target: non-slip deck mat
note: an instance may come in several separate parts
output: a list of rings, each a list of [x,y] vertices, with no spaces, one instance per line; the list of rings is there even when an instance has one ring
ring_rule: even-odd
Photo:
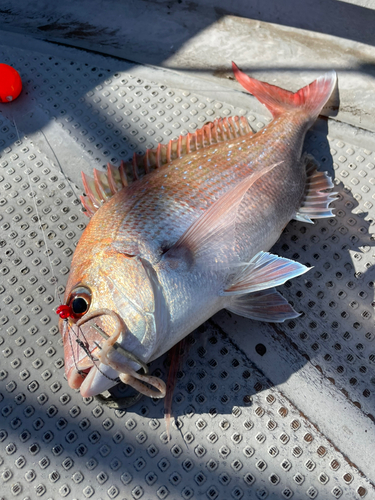
[[[162,82],[132,76],[132,69],[115,71],[113,60],[107,69],[101,56],[99,67],[64,57],[64,48],[59,56],[5,47],[0,47],[1,61],[17,67],[25,85],[18,108],[1,108],[0,121],[0,340],[1,346],[0,425],[1,499],[67,498],[122,499],[253,499],[375,498],[373,484],[374,470],[362,470],[328,433],[322,434],[319,421],[312,422],[244,352],[241,344],[258,324],[222,312],[191,335],[174,396],[172,438],[168,443],[163,418],[163,402],[144,398],[128,411],[113,411],[91,398],[85,399],[69,388],[64,377],[63,351],[54,310],[59,305],[58,296],[64,289],[72,254],[87,221],[78,200],[79,169],[101,168],[108,161],[118,165],[120,160],[195,129],[218,116],[246,114],[253,129],[260,129],[266,121],[249,110],[240,110],[207,96],[184,89],[170,88]],[[279,288],[303,315],[276,328],[281,342],[318,369],[346,397],[342,412],[348,414],[348,433],[356,423],[349,408],[356,406],[366,418],[373,436],[375,383],[373,237],[375,152],[313,130],[308,136],[305,148],[334,176],[339,198],[334,204],[336,217],[309,225],[292,221],[276,246],[275,252],[315,267],[309,273]],[[164,357],[151,365],[151,371],[165,379],[168,371]],[[321,398],[310,405],[330,405],[323,388]],[[241,325],[243,336],[231,335],[231,324]]]

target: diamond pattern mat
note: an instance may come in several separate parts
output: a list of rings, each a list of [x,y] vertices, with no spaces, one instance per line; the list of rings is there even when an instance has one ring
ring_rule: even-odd
[[[16,106],[1,109],[0,120],[0,342],[1,346],[0,389],[0,498],[149,499],[306,499],[375,499],[374,470],[362,470],[326,435],[257,366],[243,350],[244,333],[257,328],[257,323],[221,313],[189,336],[188,349],[179,372],[173,403],[174,422],[169,443],[163,417],[163,401],[144,398],[129,410],[114,411],[70,389],[64,377],[63,351],[55,314],[67,277],[72,254],[87,221],[79,202],[79,171],[103,167],[108,160],[117,165],[120,160],[197,128],[217,116],[246,115],[254,130],[263,127],[265,118],[189,90],[176,88],[142,77],[129,65],[97,56],[99,65],[65,57],[62,47],[58,56],[1,46],[2,61],[18,68],[24,83],[24,92]],[[274,252],[315,267],[309,274],[287,283],[282,292],[303,315],[278,327],[273,333],[303,359],[317,368],[345,397],[349,408],[355,406],[367,417],[373,435],[375,383],[373,237],[375,152],[314,130],[307,135],[306,148],[334,176],[339,198],[335,203],[336,217],[310,225],[294,222],[288,225]],[[151,372],[166,379],[168,368],[165,357],[151,364]]]

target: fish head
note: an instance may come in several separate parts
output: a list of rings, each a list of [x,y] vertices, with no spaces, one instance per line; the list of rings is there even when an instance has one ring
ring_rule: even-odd
[[[69,318],[59,320],[59,327],[64,346],[65,370],[69,386],[75,389],[79,389],[83,397],[94,396],[108,389],[119,382],[118,377],[136,373],[149,359],[154,349],[155,331],[155,297],[153,284],[146,266],[139,257],[119,251],[112,238],[99,238],[93,241],[84,232],[74,254],[63,303],[69,309]],[[119,345],[130,355],[126,356],[114,348]]]

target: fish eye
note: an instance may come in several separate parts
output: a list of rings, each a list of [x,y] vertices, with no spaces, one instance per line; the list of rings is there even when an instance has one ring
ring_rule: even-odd
[[[90,307],[91,301],[91,290],[86,287],[81,286],[73,290],[70,296],[69,305],[75,317],[80,317],[87,313]]]

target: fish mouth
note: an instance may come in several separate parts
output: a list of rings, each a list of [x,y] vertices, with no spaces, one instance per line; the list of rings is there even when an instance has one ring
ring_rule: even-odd
[[[95,361],[95,362],[87,357],[75,366],[71,367],[67,375],[67,380],[70,387],[74,389],[79,389],[81,394],[84,398],[95,396],[111,388],[120,382],[117,371],[110,367],[99,362],[99,360]],[[99,348],[97,348],[90,354],[92,355]]]
[[[101,363],[98,365],[94,365],[84,370],[74,368],[70,370],[68,377],[68,382],[71,388],[80,389],[81,396],[85,398],[95,396],[102,393],[116,385],[120,382],[117,371],[108,366]]]
[[[70,387],[80,390],[82,397],[96,396],[116,385],[121,381],[130,386],[140,393],[155,398],[165,397],[166,389],[165,383],[160,378],[148,376],[148,366],[143,361],[120,345],[117,341],[121,334],[126,331],[126,325],[120,316],[113,310],[103,308],[87,314],[76,323],[77,328],[100,316],[109,315],[115,322],[114,333],[110,336],[95,323],[90,323],[90,327],[94,328],[103,338],[101,344],[95,342],[96,346],[92,351],[82,343],[81,344],[87,355],[81,361],[70,368],[67,377]],[[136,372],[139,366],[144,371],[144,375]],[[156,391],[148,387],[153,386]]]
[[[100,353],[102,350],[106,351],[116,344],[116,340],[126,327],[120,316],[115,312],[106,308],[102,308],[87,314],[74,324],[79,333],[84,324],[97,332],[100,336],[94,341],[91,336],[90,344],[92,341],[95,345],[90,347],[85,337],[76,339],[79,346],[86,353],[85,357],[71,366],[67,374],[68,385],[74,389],[79,389],[82,397],[90,397],[95,396],[111,388],[120,382],[118,371],[105,363],[101,362]],[[114,321],[115,325],[114,334],[108,335],[96,322],[102,324],[99,318],[106,315],[110,316]],[[129,358],[142,366],[144,363],[129,352]],[[121,368],[125,371],[125,366]]]

